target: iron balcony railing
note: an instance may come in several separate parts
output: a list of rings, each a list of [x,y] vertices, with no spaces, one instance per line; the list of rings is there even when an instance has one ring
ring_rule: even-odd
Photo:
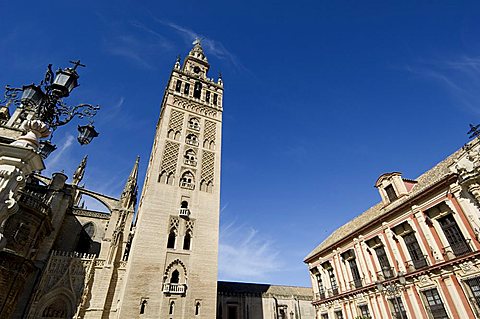
[[[197,123],[189,123],[188,126],[191,129],[198,131],[200,130],[200,125]]]
[[[420,258],[416,260],[410,260],[406,262],[405,263],[407,271],[409,272],[424,268],[425,267],[429,266],[427,255],[424,255]]]
[[[193,146],[198,146],[199,144],[198,140],[188,139],[187,138],[186,143]]]
[[[193,190],[194,189],[194,185],[193,183],[185,182],[181,182],[180,185],[183,189],[184,188]]]
[[[381,271],[377,272],[377,276],[380,281],[392,278],[395,276],[395,272],[393,267],[388,267],[390,268],[383,268]]]
[[[188,218],[190,214],[190,210],[187,208],[180,208],[179,211],[179,215],[180,217],[184,217]]]
[[[185,294],[186,288],[186,284],[167,283],[164,283],[163,287],[163,291],[164,293],[175,294]]]
[[[188,159],[184,159],[184,162],[186,165],[195,166],[197,165],[197,161]]]
[[[363,287],[364,283],[363,282],[363,278],[357,278],[359,279],[354,279],[354,280],[349,282],[350,289],[355,289]]]
[[[451,259],[456,257],[460,257],[469,253],[472,252],[471,244],[471,240],[469,239],[465,239],[464,241],[460,241],[449,246],[444,247],[444,250],[443,254],[448,258],[446,259]]]

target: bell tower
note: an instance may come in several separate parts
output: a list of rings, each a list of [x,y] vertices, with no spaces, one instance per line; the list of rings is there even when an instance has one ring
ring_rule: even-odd
[[[182,66],[178,57],[172,72],[163,99],[148,168],[139,206],[125,279],[123,295],[119,296],[120,308],[120,318],[216,318],[216,310],[220,188],[221,135],[223,83],[221,78],[215,81],[207,77],[210,66],[201,46],[197,39]]]

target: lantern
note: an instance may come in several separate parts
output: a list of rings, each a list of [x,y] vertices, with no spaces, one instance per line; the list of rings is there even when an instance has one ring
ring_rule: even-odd
[[[37,86],[33,84],[25,86],[23,86],[23,91],[21,99],[21,103],[26,106],[29,107],[36,107],[40,105],[44,99],[45,95],[41,89]]]
[[[53,90],[52,89],[53,94],[57,95],[59,97],[67,97],[74,88],[78,86],[78,81],[79,76],[75,70],[70,68],[60,69],[56,72],[56,76],[54,81],[51,86]]]
[[[93,125],[91,124],[87,124],[89,125],[79,126],[78,127],[79,134],[77,139],[80,144],[83,145],[89,144],[92,140],[94,138],[98,136],[99,134],[95,129]]]

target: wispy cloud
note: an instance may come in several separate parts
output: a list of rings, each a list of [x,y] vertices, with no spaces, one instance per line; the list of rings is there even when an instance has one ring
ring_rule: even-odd
[[[476,114],[480,114],[480,107],[477,105],[480,100],[480,57],[473,57],[463,56],[455,59],[439,61],[433,61],[426,62],[413,66],[408,66],[407,70],[413,74],[434,80],[442,86],[451,96],[456,104]]]
[[[235,55],[231,52],[219,41],[210,38],[204,35],[198,33],[187,27],[179,25],[175,23],[156,18],[155,19],[156,21],[177,31],[186,41],[191,42],[197,38],[201,39],[202,46],[207,52],[207,53],[212,55],[219,59],[226,61],[232,65],[239,70],[246,70],[246,69]]]
[[[263,281],[274,272],[280,271],[282,266],[279,256],[278,250],[274,248],[274,243],[270,240],[263,238],[259,232],[253,228],[245,225],[238,225],[235,221],[221,227],[220,232],[219,257],[219,276],[221,279],[241,281],[247,281],[258,280]]]
[[[153,69],[153,66],[142,54],[141,48],[142,44],[139,40],[134,37],[130,35],[121,35],[105,40],[106,51],[111,54],[125,58],[136,64],[138,66],[147,69]]]
[[[45,173],[48,177],[52,173],[64,170],[70,168],[70,164],[66,163],[66,159],[69,158],[68,153],[75,139],[74,135],[68,134],[61,140],[60,145],[61,145],[57,150],[52,153],[52,157],[47,159],[46,164],[47,169]]]

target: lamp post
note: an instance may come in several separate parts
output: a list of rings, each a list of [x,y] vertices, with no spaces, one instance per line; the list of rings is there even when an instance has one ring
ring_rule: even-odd
[[[98,135],[91,121],[100,107],[89,104],[79,104],[75,106],[68,106],[62,99],[68,97],[74,88],[78,86],[78,75],[77,70],[78,66],[86,67],[78,61],[70,61],[74,66],[56,70],[55,75],[52,69],[52,64],[48,65],[44,78],[39,85],[31,84],[17,88],[6,86],[5,91],[5,105],[2,120],[7,120],[3,126],[7,129],[18,132],[18,127],[24,133],[9,144],[0,143],[0,196],[0,251],[6,246],[6,240],[3,234],[6,220],[18,210],[17,195],[18,190],[24,186],[26,177],[34,171],[44,170],[43,160],[57,148],[51,141],[51,135],[57,128],[66,124],[76,117],[80,119],[90,119],[90,124],[78,126],[78,142],[82,145],[88,144]],[[9,117],[8,108],[11,104],[17,107],[13,116]]]
[[[406,279],[403,273],[400,273],[398,277],[397,276],[398,281],[393,281],[386,284],[380,281],[376,283],[376,286],[377,290],[385,296],[393,296],[394,301],[400,315],[400,319],[406,319],[406,316],[404,316],[401,305],[397,298],[397,297],[401,291],[405,288],[406,284]]]

